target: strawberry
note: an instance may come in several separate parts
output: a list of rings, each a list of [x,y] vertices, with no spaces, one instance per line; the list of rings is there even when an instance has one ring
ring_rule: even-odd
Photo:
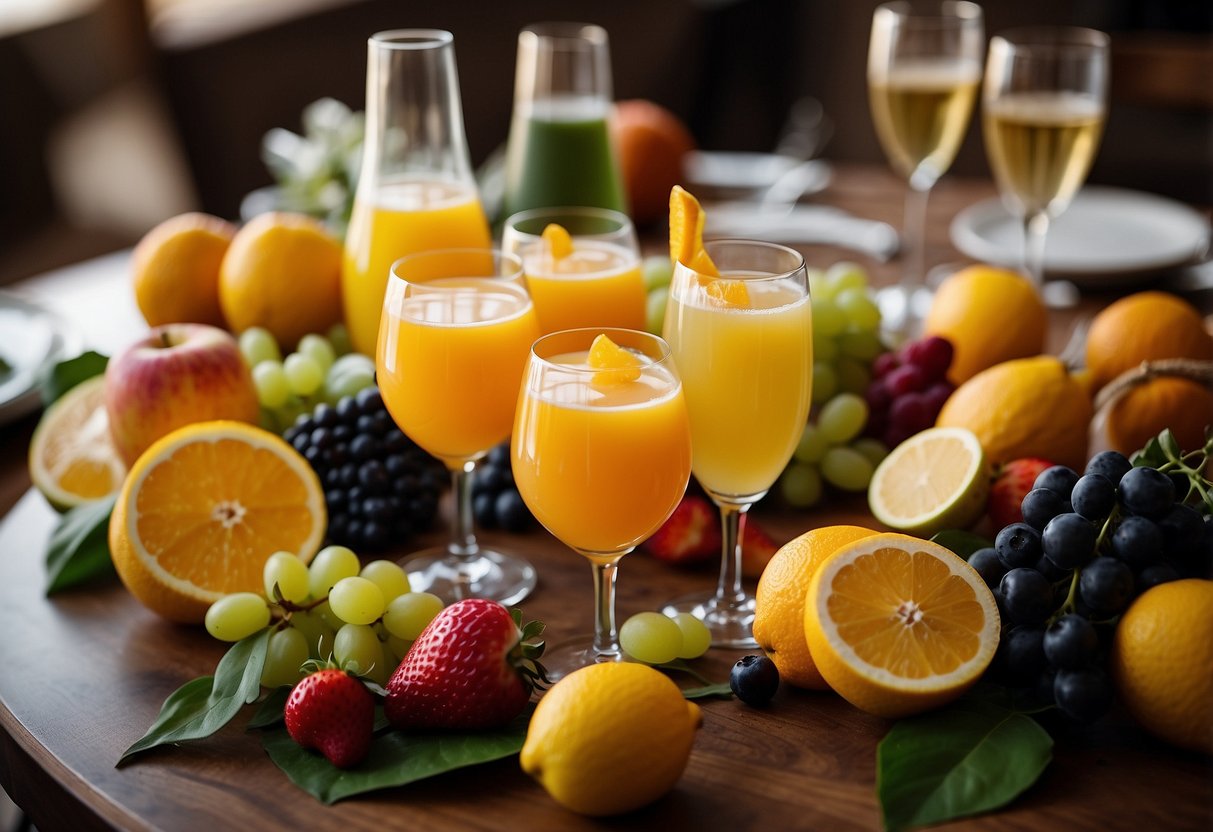
[[[1031,490],[1038,475],[1047,468],[1052,467],[1054,463],[1038,458],[1022,458],[1008,462],[1001,466],[991,486],[987,506],[987,510],[995,530],[999,530],[1010,524],[1022,521],[1021,503],[1025,495]]]
[[[375,699],[363,682],[342,670],[330,666],[312,673],[297,683],[290,693],[285,709],[285,724],[290,735],[301,747],[319,750],[335,767],[348,768],[360,762],[369,751],[373,733]]]
[[[543,631],[542,622],[531,622],[520,630],[521,612],[484,599],[464,599],[443,609],[417,638],[388,683],[384,711],[389,722],[398,729],[435,728],[470,730],[504,726],[521,712],[529,700],[533,689],[547,680],[542,667],[535,661],[543,651],[543,642],[527,644],[527,640]]]
[[[751,517],[746,517],[742,540],[742,576],[750,578],[759,578],[768,563],[780,548],[764,529],[758,526]]]
[[[720,521],[717,509],[705,498],[693,494],[683,498],[670,517],[644,544],[644,548],[659,560],[674,564],[690,564],[702,562],[719,556],[722,544]]]

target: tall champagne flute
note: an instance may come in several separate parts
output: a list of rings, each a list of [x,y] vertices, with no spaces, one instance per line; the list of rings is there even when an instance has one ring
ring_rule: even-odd
[[[450,249],[411,255],[394,263],[384,297],[377,352],[377,377],[382,397],[394,421],[418,446],[442,460],[452,473],[454,504],[452,539],[448,546],[416,553],[403,562],[414,590],[431,592],[450,602],[470,597],[488,598],[508,605],[522,600],[536,585],[536,571],[524,558],[479,546],[474,533],[471,501],[473,473],[478,460],[510,436],[519,386],[530,346],[540,333],[518,257],[487,249]]]
[[[873,14],[867,72],[870,109],[880,143],[893,169],[908,182],[905,212],[903,275],[899,284],[878,292],[884,329],[899,337],[909,337],[929,306],[929,292],[924,285],[926,208],[930,190],[952,164],[967,130],[980,79],[984,37],[982,8],[971,2],[919,0],[882,4]]]
[[[682,376],[691,421],[694,476],[721,510],[723,531],[721,567],[716,591],[679,598],[665,607],[667,614],[690,612],[703,620],[711,632],[714,646],[753,647],[754,599],[741,584],[741,549],[746,511],[766,494],[792,456],[809,413],[812,377],[812,326],[807,274],[802,256],[794,250],[767,242],[715,241],[704,246],[723,277],[700,274],[680,262],[675,265],[663,330]]]
[[[1005,207],[1022,220],[1024,232],[1023,265],[1039,291],[1043,290],[1045,240],[1051,219],[1064,212],[1088,173],[1099,145],[1106,114],[1109,73],[1109,36],[1096,30],[1068,27],[1029,27],[1000,34],[991,39],[983,95],[983,131],[986,150]]]
[[[519,398],[512,442],[512,470],[522,498],[547,530],[592,565],[595,591],[594,634],[550,646],[543,659],[550,676],[557,678],[590,663],[622,660],[614,616],[615,582],[619,560],[658,529],[675,509],[688,484],[691,462],[690,426],[682,386],[668,346],[660,337],[635,330],[591,328],[562,331],[544,336],[533,344]],[[591,352],[607,345],[597,340],[603,336],[626,353],[629,368],[597,369]]]

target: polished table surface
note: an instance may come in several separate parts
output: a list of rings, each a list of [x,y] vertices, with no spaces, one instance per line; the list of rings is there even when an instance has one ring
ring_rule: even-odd
[[[831,694],[782,689],[768,709],[751,709],[734,700],[703,701],[704,719],[686,773],[674,791],[646,809],[612,821],[580,818],[560,808],[509,759],[325,806],[294,787],[261,750],[258,735],[244,732],[242,717],[208,740],[153,751],[119,770],[118,755],[152,723],[164,698],[186,680],[211,673],[224,648],[199,629],[168,624],[143,608],[115,580],[45,598],[43,552],[56,515],[30,486],[24,460],[36,415],[0,429],[0,583],[0,783],[41,830],[105,827],[188,830],[206,828],[417,829],[877,829],[882,825],[875,793],[875,749],[891,723],[859,712]],[[949,825],[977,829],[1210,829],[1213,825],[1213,760],[1164,747],[1114,712],[1095,727],[1057,737],[1053,762],[1036,785],[1006,810]],[[53,308],[82,329],[87,345],[111,354],[142,330],[127,283],[128,254],[120,253],[10,287]],[[553,640],[591,627],[591,585],[588,566],[545,533],[519,536],[484,534],[485,539],[527,554],[539,569],[540,587],[523,605],[528,617],[544,619]],[[673,570],[638,552],[622,561],[618,597],[618,620],[714,582],[712,571]],[[872,168],[843,168],[819,201],[900,226],[902,187],[892,176]],[[769,500],[755,508],[754,517],[781,543],[812,527],[840,522],[875,526],[861,499],[832,498],[809,511],[792,511]],[[931,196],[927,263],[965,262],[948,241],[948,224],[957,211],[994,193],[985,181],[945,179]],[[857,259],[881,285],[896,280],[899,263],[877,263],[836,247],[804,247],[808,265],[824,267],[840,259]],[[1062,350],[1077,322],[1115,295],[1086,296],[1077,309],[1051,313],[1049,351]],[[723,682],[739,651],[713,651],[701,663],[706,675]],[[445,531],[436,527],[415,545],[442,542]],[[1208,314],[1210,298],[1195,298]]]

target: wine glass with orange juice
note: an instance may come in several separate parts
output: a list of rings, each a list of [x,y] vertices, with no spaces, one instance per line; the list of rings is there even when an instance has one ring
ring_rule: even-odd
[[[432,592],[448,602],[470,597],[488,598],[506,604],[517,603],[529,594],[537,582],[534,568],[524,558],[479,546],[474,533],[471,502],[473,473],[478,460],[509,437],[527,353],[540,332],[518,257],[487,249],[451,249],[411,255],[394,263],[384,297],[377,352],[377,377],[382,397],[394,421],[419,447],[442,460],[451,472],[455,507],[451,542],[447,547],[414,554],[404,562],[413,590]]]

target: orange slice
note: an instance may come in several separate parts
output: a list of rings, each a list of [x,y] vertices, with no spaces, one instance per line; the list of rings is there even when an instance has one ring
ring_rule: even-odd
[[[553,260],[560,260],[573,253],[573,245],[571,236],[563,226],[555,223],[550,223],[544,229],[541,236],[549,248]]]
[[[707,295],[721,305],[740,308],[747,308],[751,305],[749,293],[744,281],[725,279],[717,279],[708,281],[705,290]]]
[[[681,263],[699,274],[719,277],[719,272],[704,249],[703,236],[705,214],[697,199],[678,184],[671,189],[669,215],[669,239],[671,260],[675,263]]]
[[[96,376],[73,387],[45,412],[32,437],[28,460],[31,480],[57,510],[65,510],[116,493],[122,485],[127,469],[111,441],[104,401],[104,376]]]
[[[860,709],[887,718],[900,717],[943,705],[960,695],[979,678],[991,661],[999,642],[1000,621],[995,599],[981,577],[963,560],[938,544],[901,534],[884,533],[845,544],[826,559],[810,581],[804,608],[805,635],[814,664],[829,686]]]
[[[124,584],[147,607],[170,620],[201,624],[209,605],[230,592],[263,592],[263,569],[266,559],[277,550],[291,551],[308,563],[322,543],[327,520],[321,483],[305,459],[277,435],[240,422],[212,420],[183,427],[155,442],[134,464],[115,505],[109,527],[109,542],[114,564]]]
[[[589,367],[597,370],[592,381],[593,386],[613,385],[634,382],[640,378],[642,363],[639,357],[632,352],[617,345],[606,334],[599,334],[592,343],[587,359]]]

